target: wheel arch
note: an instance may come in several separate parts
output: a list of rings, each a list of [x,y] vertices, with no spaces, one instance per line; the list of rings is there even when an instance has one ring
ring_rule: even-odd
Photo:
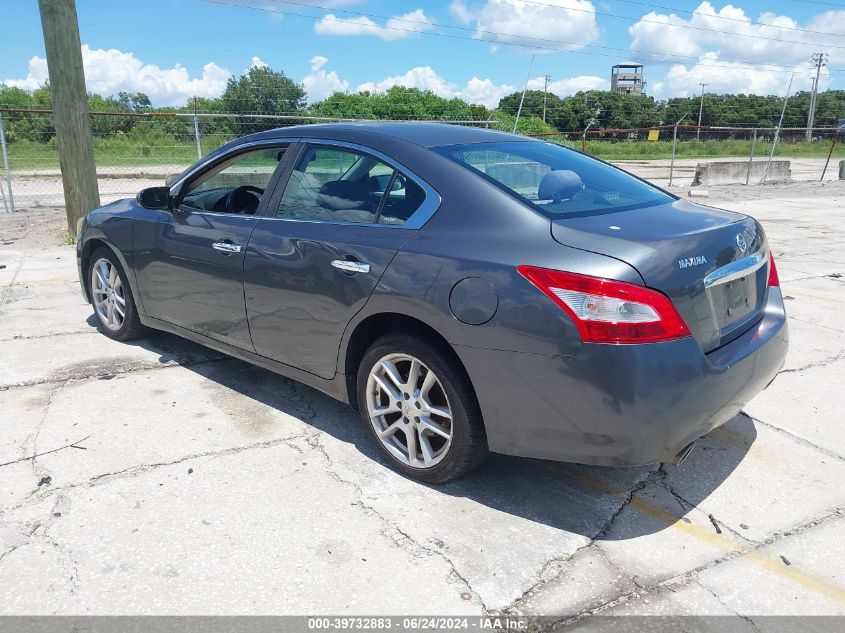
[[[343,372],[346,376],[346,386],[349,403],[356,409],[358,408],[356,383],[358,368],[365,353],[376,340],[385,334],[400,331],[409,332],[432,344],[448,356],[467,377],[474,394],[475,390],[466,368],[451,344],[433,327],[420,319],[406,314],[394,312],[380,312],[368,316],[355,325],[348,339],[340,359]]]
[[[121,252],[103,236],[97,235],[86,239],[81,249],[80,262],[80,273],[86,277],[82,285],[86,298],[91,302],[88,279],[87,278],[91,257],[98,248],[104,247],[114,254],[123,270],[129,282],[131,291],[133,296],[136,300],[136,306],[140,307],[139,296],[136,289],[133,271],[132,271]]]

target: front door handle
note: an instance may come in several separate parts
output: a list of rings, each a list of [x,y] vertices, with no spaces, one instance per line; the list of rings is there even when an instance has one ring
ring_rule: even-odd
[[[242,249],[241,245],[230,242],[223,241],[225,242],[216,242],[212,244],[212,248],[218,251],[228,254],[235,254],[240,253]]]
[[[342,271],[352,273],[370,273],[370,265],[367,263],[349,260],[338,260],[340,259],[331,261],[332,266]]]

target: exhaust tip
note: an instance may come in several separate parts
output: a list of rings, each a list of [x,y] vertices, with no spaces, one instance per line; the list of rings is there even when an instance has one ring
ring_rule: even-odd
[[[676,454],[672,459],[667,462],[668,463],[675,466],[680,466],[686,459],[695,447],[696,443],[697,442],[693,441]]]

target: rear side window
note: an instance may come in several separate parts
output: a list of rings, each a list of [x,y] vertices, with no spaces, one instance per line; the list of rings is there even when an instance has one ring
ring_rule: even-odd
[[[581,216],[620,211],[671,202],[674,198],[658,189],[616,168],[576,152],[554,144],[531,141],[515,141],[500,143],[486,143],[435,148],[438,153],[473,170],[553,219],[568,216]]]
[[[275,217],[299,220],[364,223],[403,224],[424,201],[425,194],[422,188],[391,166],[372,156],[349,149],[314,145],[306,148],[292,172],[275,213]]]

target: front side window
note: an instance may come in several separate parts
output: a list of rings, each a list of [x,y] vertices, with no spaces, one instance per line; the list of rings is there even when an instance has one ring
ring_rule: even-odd
[[[660,190],[618,169],[579,153],[554,144],[532,141],[515,141],[509,142],[448,146],[434,149],[440,154],[476,172],[553,219],[571,216],[579,216],[621,211],[670,202],[674,199]]]
[[[372,156],[352,150],[319,146],[308,146],[292,171],[282,198],[275,213],[275,217],[288,219],[359,223],[403,224],[424,200],[425,194],[421,187],[392,167]]]
[[[250,151],[239,154],[208,170],[189,183],[181,204],[187,208],[207,211],[250,214],[255,213],[273,174],[284,153],[284,148],[277,147]]]

